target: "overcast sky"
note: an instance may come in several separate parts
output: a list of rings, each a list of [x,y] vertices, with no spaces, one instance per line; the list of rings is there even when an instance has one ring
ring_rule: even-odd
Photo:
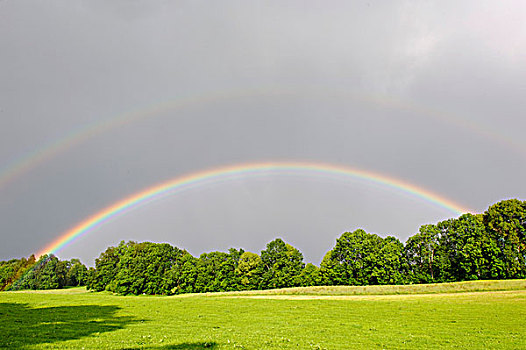
[[[31,255],[95,212],[137,191],[178,176],[223,165],[262,161],[305,161],[329,163],[363,169],[399,179],[434,192],[476,212],[483,212],[491,203],[508,198],[526,199],[526,3],[522,1],[228,1],[76,0],[44,1],[4,0],[0,2],[0,162],[1,176],[25,157],[75,132],[139,112],[149,116],[108,128],[62,150],[23,172],[0,188],[0,260]],[[317,264],[342,232],[362,228],[382,236],[393,235],[404,241],[421,226],[455,216],[442,208],[394,190],[364,182],[285,176],[269,176],[261,178],[244,178],[216,186],[202,187],[156,201],[119,217],[90,232],[57,254],[62,258],[80,257],[88,266],[108,246],[123,240],[167,242],[196,254],[235,247],[259,253],[272,238],[281,237],[303,251],[306,260]],[[147,114],[162,105],[171,107]]]

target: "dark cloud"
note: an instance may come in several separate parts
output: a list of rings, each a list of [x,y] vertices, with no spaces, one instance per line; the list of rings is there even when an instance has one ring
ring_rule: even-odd
[[[89,215],[123,197],[158,182],[184,174],[221,165],[262,160],[304,160],[342,164],[387,174],[436,192],[480,212],[500,198],[525,197],[524,185],[526,146],[521,135],[526,126],[524,96],[526,78],[525,13],[523,2],[393,2],[385,3],[309,2],[238,2],[98,1],[3,2],[0,20],[0,164],[6,164],[82,128],[171,101],[195,101],[97,134],[31,169],[0,190],[0,258],[29,255]],[[129,239],[167,241],[195,252],[238,245],[257,252],[278,234],[301,248],[311,261],[317,262],[342,231],[361,227],[384,235],[392,233],[403,240],[424,224],[452,216],[448,213],[397,192],[360,183],[345,183],[306,179],[282,179],[273,177],[190,191],[152,204],[111,222],[61,252],[65,257],[80,256],[89,263],[106,245]]]

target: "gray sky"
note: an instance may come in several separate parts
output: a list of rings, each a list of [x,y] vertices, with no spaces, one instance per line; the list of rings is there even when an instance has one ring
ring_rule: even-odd
[[[0,2],[0,169],[9,170],[9,165],[83,128],[165,104],[173,107],[106,130],[75,144],[23,172],[0,188],[0,259],[29,256],[84,219],[116,201],[159,182],[196,171],[234,163],[293,160],[331,163],[363,169],[394,177],[435,192],[479,213],[498,200],[509,198],[525,199],[526,145],[523,134],[526,129],[526,4],[522,1],[394,1],[390,2],[300,1],[134,1],[76,0],[46,1],[5,0]],[[403,241],[423,225],[454,216],[443,209],[403,193],[363,182],[299,177],[268,176],[263,178],[246,178],[211,187],[202,187],[157,201],[115,219],[84,236],[57,254],[62,258],[80,257],[88,265],[108,246],[129,239],[169,242],[196,255],[206,251],[240,247],[259,253],[269,241],[279,236],[300,249],[308,261],[318,263],[342,232],[362,228],[381,235],[394,235]]]

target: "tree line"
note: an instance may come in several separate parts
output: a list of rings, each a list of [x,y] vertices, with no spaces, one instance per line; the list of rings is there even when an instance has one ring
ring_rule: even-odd
[[[390,236],[383,238],[360,229],[344,233],[337,239],[334,247],[326,253],[319,267],[310,263],[305,264],[302,253],[296,248],[278,238],[270,242],[260,254],[232,248],[227,252],[211,252],[195,257],[186,251],[166,243],[136,242],[122,242],[116,247],[108,247],[95,261],[95,267],[88,269],[77,260],[62,262],[53,256],[43,256],[36,263],[34,258],[15,260],[0,263],[0,286],[7,285],[12,289],[43,289],[85,284],[89,290],[100,291],[105,290],[126,295],[150,294],[167,295],[175,294],[264,289],[303,286],[330,285],[364,285],[430,283],[488,279],[526,278],[526,201],[510,199],[492,205],[483,214],[466,214],[434,224],[424,225],[403,244],[397,238]]]
[[[79,259],[74,259],[61,261],[55,255],[44,255],[37,260],[33,254],[29,258],[13,259],[6,261],[0,261],[0,291],[6,290],[41,289],[58,289],[70,286],[83,286],[87,284],[88,270],[85,265],[81,263]]]

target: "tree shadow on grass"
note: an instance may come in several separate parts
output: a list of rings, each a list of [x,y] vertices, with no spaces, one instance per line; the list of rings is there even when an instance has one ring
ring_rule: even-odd
[[[26,304],[10,303],[0,303],[0,348],[14,349],[42,343],[54,343],[62,341],[79,339],[88,336],[117,330],[134,321],[131,317],[114,315],[120,308],[116,306],[109,306],[87,305],[34,308],[30,307]]]

